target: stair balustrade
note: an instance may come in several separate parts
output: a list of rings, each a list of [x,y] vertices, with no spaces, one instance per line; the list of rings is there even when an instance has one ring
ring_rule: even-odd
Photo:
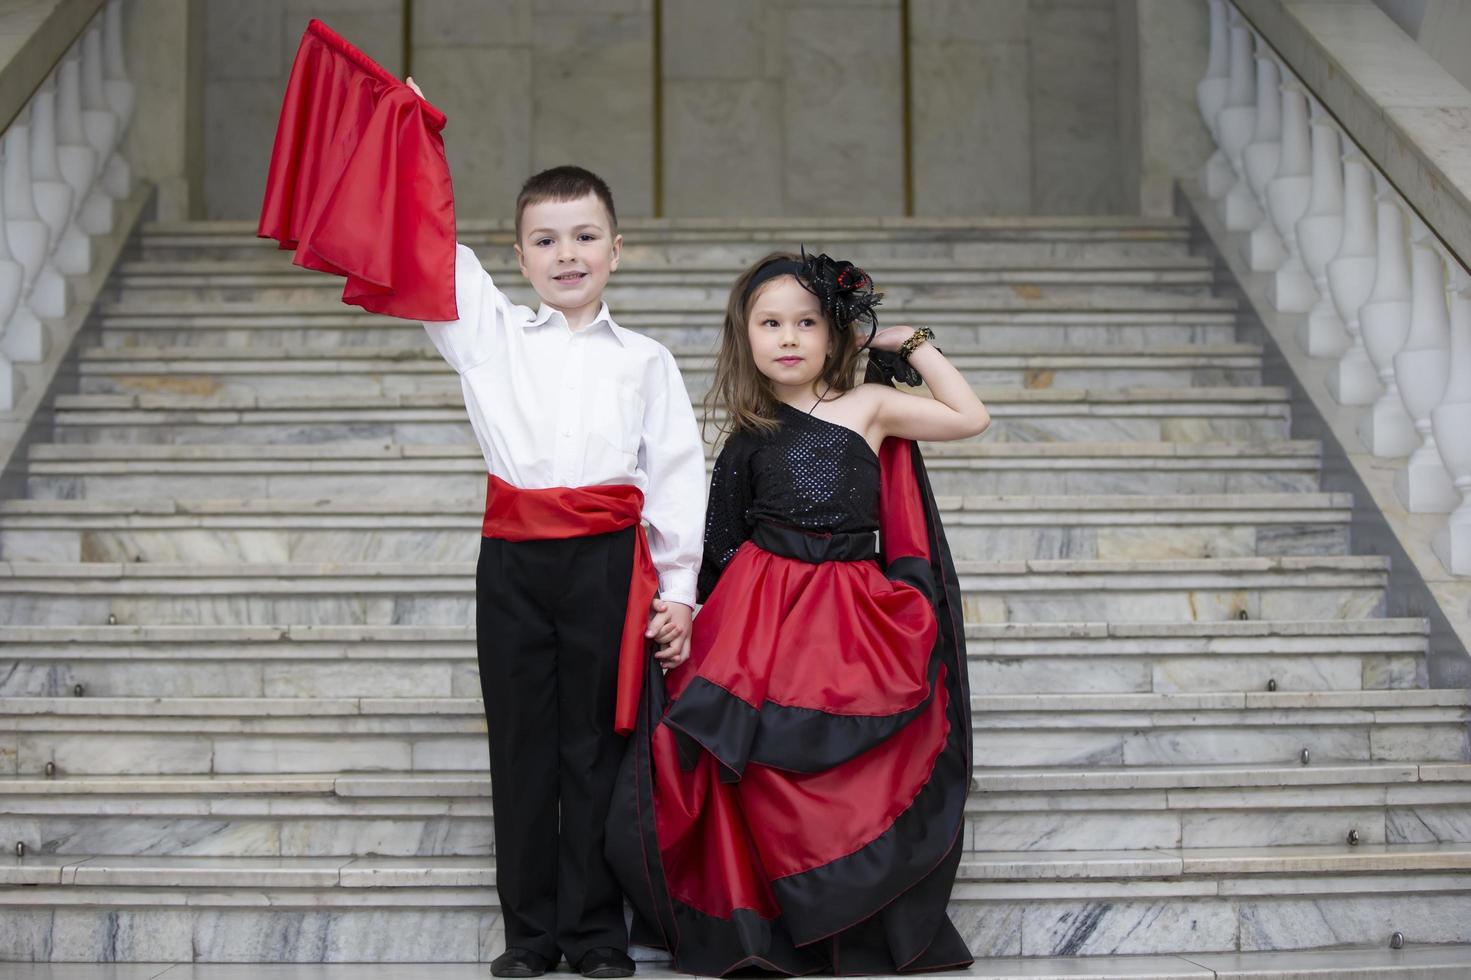
[[[0,134],[0,413],[14,411],[24,385],[16,365],[41,363],[50,349],[46,321],[66,317],[71,304],[66,277],[84,275],[92,269],[92,237],[113,231],[115,203],[129,195],[133,177],[120,148],[135,105],[135,89],[127,74],[122,45],[122,0],[109,0],[43,79],[28,103]]]
[[[1471,302],[1466,295],[1471,277],[1423,218],[1414,212],[1382,171],[1232,3],[1210,0],[1210,57],[1196,100],[1218,149],[1202,170],[1201,183],[1228,231],[1245,233],[1244,255],[1251,270],[1273,272],[1272,304],[1281,313],[1303,314],[1295,342],[1310,357],[1333,361],[1325,385],[1340,405],[1362,409],[1356,429],[1363,446],[1376,457],[1398,462],[1393,489],[1406,510],[1414,514],[1454,514],[1434,535],[1433,550],[1452,574],[1471,575],[1471,414]],[[1257,62],[1250,110],[1246,105],[1245,45]],[[1236,181],[1228,184],[1222,164],[1238,160]],[[1253,130],[1249,143],[1239,146],[1249,111]]]

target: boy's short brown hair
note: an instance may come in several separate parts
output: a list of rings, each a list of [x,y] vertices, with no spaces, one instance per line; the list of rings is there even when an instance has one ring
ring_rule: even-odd
[[[616,234],[617,220],[612,195],[607,183],[591,171],[572,165],[563,165],[539,172],[526,180],[517,196],[515,226],[517,242],[520,240],[522,215],[526,207],[548,201],[572,201],[591,194],[597,198],[607,210],[612,230]]]

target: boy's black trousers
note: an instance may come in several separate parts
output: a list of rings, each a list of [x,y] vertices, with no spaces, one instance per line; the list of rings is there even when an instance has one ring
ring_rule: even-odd
[[[484,537],[477,569],[477,643],[480,678],[488,724],[494,816],[497,885],[507,946],[526,948],[556,961],[561,953],[573,965],[586,951],[600,947],[628,947],[621,892],[604,857],[604,824],[626,740],[613,732],[616,675],[637,526],[612,533],[579,538],[514,542]]]

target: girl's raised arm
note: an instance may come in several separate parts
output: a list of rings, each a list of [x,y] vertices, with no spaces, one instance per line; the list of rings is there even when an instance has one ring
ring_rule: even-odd
[[[936,441],[958,440],[978,435],[990,425],[990,415],[961,372],[932,344],[926,340],[915,346],[908,360],[924,380],[933,397],[929,399],[910,395],[880,385],[875,420],[883,435],[915,440]],[[896,351],[915,334],[914,328],[907,326],[893,326],[878,332],[869,346],[879,350]]]

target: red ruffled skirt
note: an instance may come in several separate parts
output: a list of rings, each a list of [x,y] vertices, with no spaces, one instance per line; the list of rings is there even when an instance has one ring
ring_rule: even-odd
[[[969,789],[971,729],[957,591],[946,556],[899,559],[883,568],[878,560],[802,561],[747,542],[730,562],[695,621],[691,659],[661,680],[652,671],[639,729],[630,747],[610,817],[608,855],[638,914],[636,940],[670,949],[678,969],[717,976],[749,965],[798,975],[816,971],[861,974],[961,967],[972,959],[945,910],[961,856],[965,798]]]

